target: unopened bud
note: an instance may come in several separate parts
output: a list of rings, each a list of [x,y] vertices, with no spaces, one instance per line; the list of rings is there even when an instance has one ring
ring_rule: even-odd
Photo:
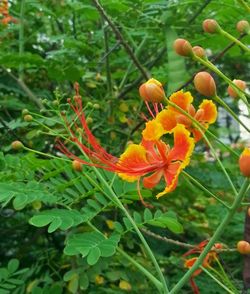
[[[93,119],[90,117],[89,116],[86,120],[87,124],[89,124],[93,123]]]
[[[48,102],[48,100],[47,99],[43,99],[42,102],[42,104],[46,105]]]
[[[199,46],[194,46],[192,49],[194,54],[199,57],[201,58],[205,58],[206,56],[205,50],[201,47]]]
[[[28,109],[24,109],[23,108],[22,113],[23,116],[29,114],[29,113]]]
[[[246,82],[242,81],[243,80],[238,80],[234,79],[233,82],[237,87],[244,91],[246,88]],[[237,98],[238,97],[238,93],[233,88],[230,84],[227,89],[228,94],[233,98]]]
[[[237,244],[237,249],[239,253],[244,254],[250,254],[250,245],[247,241],[241,240],[243,241],[239,241]]]
[[[250,178],[250,148],[245,148],[241,155],[240,154],[239,163],[239,167],[242,174],[246,177]]]
[[[23,121],[30,122],[34,119],[33,118],[32,116],[27,114],[28,115],[25,115],[23,119],[25,120]]]
[[[213,19],[206,19],[205,21],[204,19],[202,26],[203,26],[203,30],[208,33],[212,33],[211,34],[220,32],[221,29],[218,23]]]
[[[22,142],[18,141],[13,141],[11,144],[12,149],[15,150],[19,150],[23,149],[24,145],[23,146]]]
[[[53,100],[52,103],[53,106],[58,106],[59,105],[59,101],[57,100]]]
[[[250,26],[249,22],[245,20],[242,20],[238,22],[236,26],[237,29],[239,33],[250,33]]]
[[[160,102],[164,99],[165,95],[165,93],[161,83],[155,79],[151,78],[153,79],[150,79],[145,83],[142,84],[139,89],[139,93],[142,99],[149,102],[159,103]]]
[[[96,103],[93,105],[93,108],[97,110],[100,109],[100,104]]]
[[[183,39],[179,38],[181,39],[176,39],[174,42],[173,47],[175,51],[178,55],[185,56],[192,56],[193,54],[192,47],[190,43],[187,40]]]
[[[82,171],[82,162],[81,164],[78,160],[74,160],[72,163],[72,167],[74,170],[79,172]]]
[[[195,76],[194,80],[194,84],[196,89],[200,94],[210,97],[212,97],[216,95],[216,85],[214,80],[212,76],[207,72],[200,72]]]

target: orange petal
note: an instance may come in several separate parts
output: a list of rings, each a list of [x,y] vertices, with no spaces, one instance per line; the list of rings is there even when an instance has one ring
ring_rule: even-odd
[[[195,142],[197,142],[202,139],[204,130],[203,132],[197,129],[193,129],[192,132],[194,139]],[[203,128],[204,126],[207,130],[208,126],[209,125],[203,125]]]
[[[197,261],[198,257],[195,257],[191,258],[187,260],[185,260],[184,267],[189,269],[193,266],[196,261]],[[192,277],[198,276],[202,271],[201,269],[197,269],[192,275]]]
[[[189,109],[189,107],[193,100],[193,98],[190,92],[183,92],[183,90],[176,92],[171,95],[169,99],[172,103],[174,103],[181,108],[186,111],[190,110]],[[169,110],[170,109],[177,112],[179,111],[175,108],[171,106],[169,106]]]
[[[183,168],[189,163],[189,159],[194,148],[194,140],[190,137],[190,133],[183,125],[179,124],[171,131],[174,135],[174,146],[170,151],[168,156],[169,160],[173,161],[178,160],[183,161],[182,166],[183,164]]]
[[[210,100],[204,99],[202,103],[200,104],[199,109],[205,110],[204,111],[204,115],[203,113],[202,121],[206,122],[210,124],[214,123],[216,121],[217,115],[217,109],[215,104]]]
[[[129,145],[125,152],[121,155],[117,164],[117,165],[123,169],[127,169],[131,171],[127,173],[118,173],[119,176],[123,179],[130,182],[137,180],[140,176],[144,174],[144,173],[140,172],[140,168],[147,167],[149,163],[148,162],[146,158],[146,150],[143,146],[135,144],[130,144],[132,145]]]
[[[159,121],[153,120],[148,122],[147,121],[145,129],[142,132],[143,139],[147,141],[154,141],[159,139],[165,132],[165,131],[162,125],[158,122]]]
[[[163,109],[165,110],[163,110],[157,114],[156,118],[156,122],[157,121],[161,124],[165,131],[170,131],[175,127],[177,123],[176,121],[176,117],[177,113],[175,111],[169,110]]]
[[[180,162],[176,162],[171,164],[164,170],[164,177],[167,184],[166,188],[161,192],[156,195],[156,198],[158,198],[168,193],[173,191],[176,187],[178,182],[178,177],[182,169],[181,167],[181,163]]]
[[[160,181],[163,174],[163,170],[158,170],[160,171],[157,171],[151,175],[147,177],[146,176],[143,180],[143,183],[144,187],[150,189],[156,186],[159,182]]]

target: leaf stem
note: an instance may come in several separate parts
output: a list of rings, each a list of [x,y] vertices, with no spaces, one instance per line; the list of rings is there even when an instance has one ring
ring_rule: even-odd
[[[134,220],[126,209],[123,205],[119,198],[117,196],[107,182],[103,177],[97,168],[93,167],[93,169],[97,175],[99,179],[103,184],[109,191],[111,195],[110,198],[123,212],[126,216],[130,222],[141,241],[146,251],[148,256],[151,260],[154,265],[159,277],[162,284],[162,291],[159,293],[169,293],[169,292],[165,279],[158,263],[155,257],[143,235],[136,224]]]
[[[224,206],[228,209],[230,209],[230,208],[227,204],[214,194],[211,192],[198,181],[193,177],[191,175],[184,171],[181,172],[185,175],[183,176],[185,176],[197,186],[202,190],[212,197],[214,198]]]

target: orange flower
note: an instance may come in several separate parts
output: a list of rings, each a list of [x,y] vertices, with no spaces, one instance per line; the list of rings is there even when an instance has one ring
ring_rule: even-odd
[[[108,153],[100,145],[88,127],[83,110],[81,98],[79,94],[79,86],[76,82],[75,87],[76,93],[73,104],[69,98],[68,102],[75,113],[78,119],[73,119],[71,124],[64,115],[65,122],[72,137],[71,141],[77,145],[89,159],[89,161],[81,159],[75,155],[59,140],[57,148],[70,158],[84,165],[93,166],[117,173],[120,177],[127,181],[139,181],[143,176],[143,185],[147,188],[153,188],[158,184],[163,176],[166,183],[166,188],[155,196],[158,198],[169,192],[173,191],[177,185],[179,173],[188,165],[194,146],[194,141],[190,136],[189,132],[183,125],[178,124],[169,132],[174,134],[174,145],[172,149],[162,141],[158,139],[154,141],[146,141],[144,138],[140,144],[133,144],[129,145],[124,153],[118,158]],[[77,122],[80,122],[82,127],[81,138],[76,134],[79,127]],[[161,133],[163,129],[160,123],[155,125]],[[150,130],[158,136],[157,130]]]
[[[3,17],[0,21],[3,25],[8,25],[10,22],[17,23],[17,20],[10,15],[9,16],[8,0],[2,0],[2,3],[0,5],[0,15],[4,16]]]
[[[217,253],[213,250],[217,249],[221,249],[222,248],[222,244],[218,243],[216,243],[209,252],[204,259],[202,263],[203,268],[209,267],[212,262],[217,259]],[[206,239],[205,241],[203,241],[192,249],[187,252],[183,255],[184,257],[195,254],[199,254],[201,253],[208,242]],[[190,280],[190,283],[194,293],[199,293],[199,290],[197,286],[194,281],[194,277],[195,277],[202,273],[202,269],[198,268],[200,269],[195,270]],[[198,258],[197,256],[186,259],[185,259],[184,263],[184,267],[190,269],[194,265]]]
[[[207,129],[210,124],[214,123],[217,117],[217,110],[215,104],[210,100],[204,99],[198,108],[197,112],[192,104],[193,98],[190,92],[184,92],[181,90],[171,95],[169,99],[172,103],[174,103],[191,116],[205,128]],[[167,108],[158,113],[156,117],[153,121],[160,123],[165,131],[165,132],[169,132],[178,124],[182,124],[194,135],[195,142],[199,141],[203,137],[202,132],[197,129],[190,118],[183,114],[174,107],[168,106]],[[148,124],[143,132],[143,138],[149,140],[154,140],[160,137],[153,136],[153,132],[150,132]],[[149,132],[152,136],[146,136]]]
[[[161,140],[149,141],[143,140],[140,145],[132,144],[127,149],[121,156],[117,165],[118,169],[127,168],[128,171],[124,173],[119,173],[119,176],[128,181],[133,181],[138,180],[143,176],[143,186],[150,189],[156,186],[160,181],[162,177],[163,177],[167,185],[164,190],[155,196],[158,198],[174,190],[177,184],[179,174],[189,163],[190,157],[194,148],[194,143],[192,138],[190,138],[189,133],[183,125],[178,124],[171,132],[174,136],[174,145],[172,149]],[[147,174],[152,173],[151,176]]]

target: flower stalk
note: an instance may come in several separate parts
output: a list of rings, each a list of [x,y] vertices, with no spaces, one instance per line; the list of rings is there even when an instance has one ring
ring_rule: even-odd
[[[201,266],[204,259],[211,249],[215,243],[220,237],[223,233],[226,226],[231,220],[235,213],[237,209],[240,205],[242,200],[248,191],[250,182],[249,179],[245,179],[238,194],[237,195],[232,205],[228,211],[226,215],[217,228],[214,234],[211,238],[206,246],[194,264],[179,281],[170,292],[170,294],[179,293],[179,292],[186,283],[192,276],[193,273]]]

